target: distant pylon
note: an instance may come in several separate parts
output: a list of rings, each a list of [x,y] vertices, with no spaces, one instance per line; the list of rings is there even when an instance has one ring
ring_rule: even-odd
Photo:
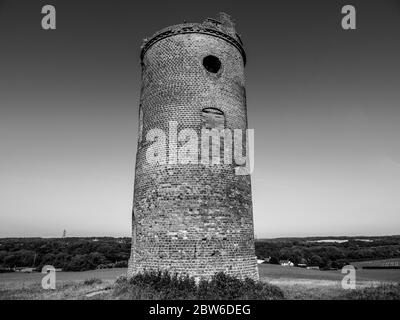
[[[64,228],[62,238],[66,238],[66,231]]]

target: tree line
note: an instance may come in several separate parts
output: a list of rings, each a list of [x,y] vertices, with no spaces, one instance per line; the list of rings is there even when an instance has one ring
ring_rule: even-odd
[[[26,267],[35,267],[39,272],[44,265],[51,265],[64,271],[80,271],[91,270],[99,268],[126,267],[130,256],[131,238],[115,238],[105,237],[103,238],[55,238],[51,239],[35,238],[8,238],[0,239],[0,271],[11,271],[15,268]],[[390,236],[386,237],[371,237],[364,239],[350,237],[344,238],[348,241],[342,243],[336,242],[324,243],[316,242],[324,238],[295,238],[261,239],[256,241],[255,250],[258,259],[268,259],[269,263],[278,264],[282,260],[291,260],[295,265],[302,264],[310,266],[317,266],[323,269],[338,269],[353,261],[374,260],[394,258],[400,258],[400,236]]]
[[[400,236],[390,236],[386,237],[372,237],[364,238],[342,237],[339,239],[347,241],[343,242],[318,242],[322,238],[287,238],[258,240],[255,244],[256,254],[259,259],[269,259],[269,263],[278,264],[282,260],[289,260],[296,265],[303,264],[310,266],[317,266],[323,269],[339,269],[351,262],[357,261],[396,258],[400,258]]]
[[[131,242],[130,238],[55,238],[51,239],[33,238],[10,238],[6,239],[0,239],[0,269],[5,270],[21,267],[33,267],[40,271],[43,266],[47,265],[51,265],[64,271],[79,271],[90,270],[98,268],[121,267],[126,267],[129,258]]]

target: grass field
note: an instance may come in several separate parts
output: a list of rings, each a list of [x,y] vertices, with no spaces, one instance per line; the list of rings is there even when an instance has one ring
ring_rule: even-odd
[[[42,290],[41,281],[44,275],[40,273],[6,273],[0,274],[0,299],[30,299],[48,299],[52,300],[67,299],[111,299],[110,293],[115,281],[119,276],[126,275],[126,268],[119,269],[109,269],[78,272],[57,272],[56,277],[56,290]],[[101,283],[85,284],[85,280],[91,279],[101,279]]]
[[[57,283],[81,282],[87,279],[96,278],[100,279],[106,282],[111,282],[115,281],[118,277],[122,275],[126,275],[127,270],[124,268],[117,268],[113,269],[105,269],[88,271],[76,272],[56,272],[56,279]],[[44,275],[40,273],[2,273],[0,276],[0,290],[5,289],[10,289],[23,286],[27,286],[34,285],[41,286],[41,281]]]
[[[340,270],[336,271],[308,270],[308,269],[293,267],[283,267],[279,265],[261,264],[259,268],[260,277],[270,280],[287,279],[299,279],[322,280],[341,281],[344,275],[342,274]],[[367,282],[400,282],[400,270],[394,270],[390,269],[386,270],[371,270],[357,269],[356,272],[357,281],[361,284],[365,284]]]
[[[357,266],[355,267],[361,268],[366,266],[369,267],[373,266],[388,267],[393,266],[400,267],[400,258],[392,258],[394,259],[375,260],[364,261],[360,261],[352,262],[352,265]],[[400,270],[397,271],[400,272]]]
[[[0,274],[0,299],[113,299],[112,288],[115,281],[120,275],[126,275],[126,269],[108,269],[80,272],[58,272],[56,276],[57,284],[56,290],[42,290],[41,285],[42,273],[8,273]],[[284,267],[277,265],[263,264],[259,266],[260,280],[279,286],[284,292],[287,299],[337,299],[346,293],[341,286],[341,282],[344,276],[340,271],[328,271],[310,270],[293,267]],[[369,270],[357,269],[357,288],[375,287],[383,283],[400,283],[400,270]],[[94,278],[103,280],[92,284],[84,281]]]
[[[345,275],[338,271],[331,271],[309,270],[303,268],[291,267],[283,267],[278,265],[263,264],[259,266],[260,280],[266,281],[279,287],[284,291],[287,298],[292,299],[335,299],[346,292],[342,289],[341,282]],[[381,284],[390,283],[400,283],[400,270],[368,270],[358,269],[356,272],[356,278],[357,288],[375,287]]]

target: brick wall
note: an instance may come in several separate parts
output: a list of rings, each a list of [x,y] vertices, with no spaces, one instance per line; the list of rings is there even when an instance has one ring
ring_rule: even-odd
[[[175,30],[175,34],[161,39],[144,48],[142,56],[142,88],[140,100],[140,130],[136,166],[133,213],[133,231],[132,250],[128,273],[130,275],[145,269],[167,269],[173,272],[207,278],[220,271],[240,277],[258,278],[254,249],[254,242],[251,187],[250,176],[235,176],[234,164],[205,165],[201,164],[150,164],[146,159],[146,150],[150,144],[145,138],[150,129],[160,128],[168,135],[169,121],[177,121],[178,129],[193,128],[200,134],[205,122],[203,108],[216,108],[223,112],[223,119],[217,112],[215,123],[224,124],[227,129],[247,129],[247,119],[244,74],[244,55],[235,44],[221,37],[205,32],[181,32],[185,25],[179,25],[162,31]],[[216,73],[208,72],[203,65],[203,58],[214,54],[221,62],[221,69]],[[189,24],[200,30],[204,24]],[[167,145],[167,154],[171,151]]]

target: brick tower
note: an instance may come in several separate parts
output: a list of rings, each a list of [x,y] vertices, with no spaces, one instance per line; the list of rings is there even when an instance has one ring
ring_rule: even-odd
[[[244,70],[246,58],[241,39],[235,30],[235,25],[227,14],[221,13],[219,20],[207,19],[201,23],[184,23],[163,29],[145,41],[141,51],[142,73],[142,84],[139,111],[139,136],[135,175],[132,233],[132,248],[128,271],[129,276],[144,270],[167,270],[196,277],[207,278],[220,271],[242,278],[259,279],[254,249],[254,237],[250,175],[236,175],[237,164],[222,161],[218,164],[205,164],[200,161],[189,161],[183,164],[177,161],[180,146],[184,144],[187,136],[175,138],[171,133],[171,126],[177,133],[189,128],[201,137],[203,129],[240,129],[245,131],[247,127],[247,117]],[[155,140],[149,140],[150,132],[155,129],[164,131],[168,143],[157,145],[156,151],[167,154],[166,162],[153,163],[148,161],[148,151]],[[199,137],[188,151],[200,152],[203,141]]]

